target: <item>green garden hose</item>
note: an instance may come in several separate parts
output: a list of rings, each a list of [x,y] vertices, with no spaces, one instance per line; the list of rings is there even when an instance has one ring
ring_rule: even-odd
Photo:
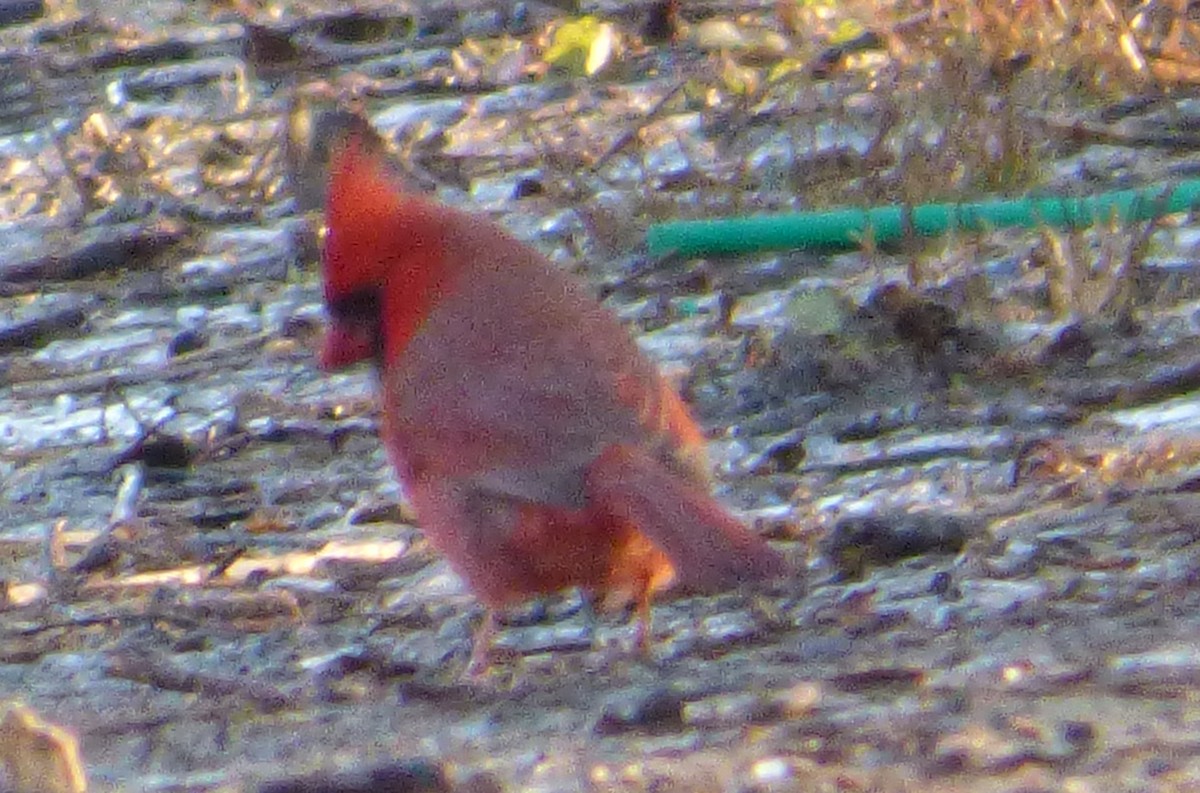
[[[788,249],[819,250],[853,249],[868,240],[879,245],[909,236],[932,236],[954,231],[980,231],[997,228],[1050,226],[1079,228],[1115,219],[1124,222],[1150,219],[1167,214],[1188,211],[1200,203],[1200,180],[1187,180],[1175,184],[1111,192],[1083,198],[1063,197],[1035,198],[956,204],[929,204],[912,207],[890,206],[867,209],[846,209],[809,213],[696,221],[678,221],[653,225],[647,233],[647,245],[652,256],[674,252],[686,256],[746,253],[756,251]]]

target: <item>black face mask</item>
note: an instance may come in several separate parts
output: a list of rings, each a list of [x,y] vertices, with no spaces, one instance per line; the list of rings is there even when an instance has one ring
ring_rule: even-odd
[[[378,287],[364,287],[346,295],[327,301],[327,311],[333,320],[338,323],[368,330],[375,345],[374,356],[377,362],[382,362],[383,346],[382,305],[381,294],[382,290]]]

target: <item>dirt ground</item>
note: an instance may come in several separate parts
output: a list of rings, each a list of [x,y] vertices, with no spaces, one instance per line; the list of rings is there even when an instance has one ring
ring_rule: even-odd
[[[587,6],[612,25],[611,61],[594,75],[548,61],[554,29],[577,16],[549,7],[87,2],[66,6],[11,8],[0,22],[0,240],[0,765],[8,791],[739,791],[1135,791],[1200,789],[1200,588],[1197,278],[1191,218],[1084,232],[998,230],[877,250],[651,258],[640,243],[653,221],[901,200],[979,199],[996,164],[1011,154],[1035,191],[1108,189],[1188,177],[1190,101],[1148,89],[1141,104],[1052,92],[1044,63],[998,75],[992,63],[922,61],[902,46],[929,19],[895,6],[847,45],[819,15],[803,33],[781,4],[686,4],[664,34],[650,5]],[[591,283],[674,379],[710,434],[717,495],[794,563],[795,579],[707,598],[666,598],[654,607],[652,656],[636,654],[627,614],[598,612],[572,592],[505,614],[491,671],[479,681],[462,678],[481,609],[424,540],[377,445],[370,373],[320,374],[311,354],[322,324],[317,263],[321,153],[310,124],[331,106],[367,115],[415,185],[494,217]]]

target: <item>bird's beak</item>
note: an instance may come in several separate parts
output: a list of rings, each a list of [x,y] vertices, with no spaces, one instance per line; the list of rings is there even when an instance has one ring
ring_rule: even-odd
[[[322,369],[328,371],[340,369],[363,360],[376,358],[376,344],[370,329],[353,323],[334,321],[327,329],[319,356],[319,364]]]

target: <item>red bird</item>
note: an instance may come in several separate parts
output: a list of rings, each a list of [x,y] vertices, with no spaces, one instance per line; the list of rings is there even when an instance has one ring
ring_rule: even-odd
[[[582,285],[492,222],[402,190],[382,151],[366,136],[350,129],[331,153],[324,254],[324,295],[331,323],[321,355],[322,367],[331,371],[369,358],[377,364],[382,405],[381,438],[425,533],[489,610],[476,640],[470,670],[484,668],[496,610],[533,596],[576,586],[599,596],[633,598],[639,606],[639,644],[645,648],[650,596],[673,582],[691,591],[713,591],[775,576],[784,571],[783,559],[724,510],[707,492],[704,438],[682,402],[620,324]]]

